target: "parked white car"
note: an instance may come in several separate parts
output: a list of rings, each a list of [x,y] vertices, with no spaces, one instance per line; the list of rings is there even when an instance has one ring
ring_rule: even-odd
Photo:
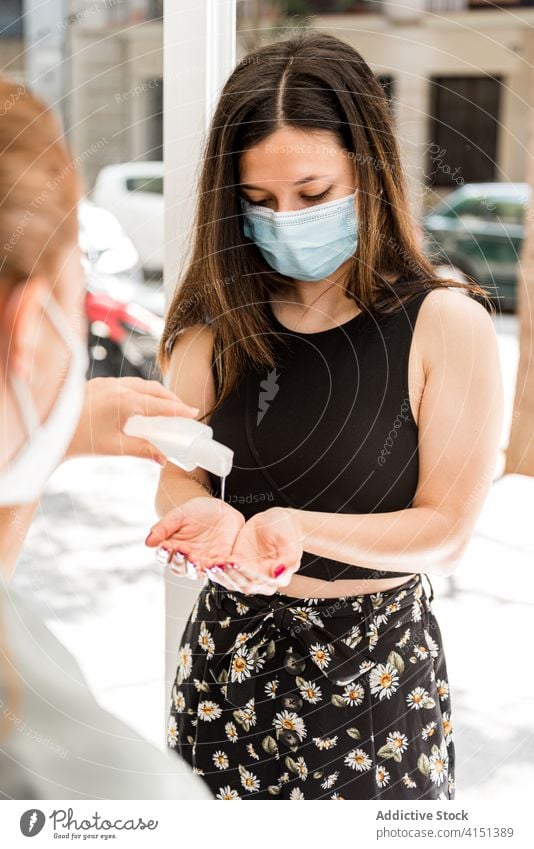
[[[107,166],[100,171],[92,194],[92,200],[98,205],[110,211],[119,221],[136,248],[144,271],[149,274],[161,275],[163,270],[164,248],[163,161],[152,162],[130,162]]]
[[[82,199],[78,207],[79,233],[79,243],[83,255],[87,273],[120,278],[125,280],[139,282],[142,278],[139,256],[137,251],[117,219],[108,210],[100,208],[87,199]]]

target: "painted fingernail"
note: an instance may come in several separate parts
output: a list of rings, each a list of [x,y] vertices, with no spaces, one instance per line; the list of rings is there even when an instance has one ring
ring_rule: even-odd
[[[273,574],[275,578],[279,577],[286,571],[286,567],[283,565],[279,565],[274,569]]]
[[[165,565],[168,564],[171,552],[163,548],[159,547],[156,551],[155,556],[157,562]]]

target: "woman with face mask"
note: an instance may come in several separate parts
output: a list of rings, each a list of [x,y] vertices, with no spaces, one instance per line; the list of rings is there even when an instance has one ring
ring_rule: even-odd
[[[83,307],[84,282],[78,246],[77,207],[80,193],[77,176],[53,114],[22,87],[0,78],[0,376],[0,794],[0,798],[172,798],[209,796],[183,764],[176,764],[97,704],[76,662],[43,623],[39,611],[8,584],[38,497],[49,475],[64,458],[85,454],[131,454],[163,461],[151,444],[123,436],[122,426],[131,414],[192,416],[196,412],[158,384],[134,379],[85,381],[87,359]]]
[[[218,799],[453,799],[455,791],[451,696],[442,638],[422,576],[452,574],[466,546],[492,479],[502,421],[502,391],[495,331],[478,286],[439,278],[421,248],[409,208],[389,104],[366,62],[354,49],[333,36],[315,33],[261,48],[237,66],[223,89],[204,153],[192,257],[169,311],[161,351],[170,387],[199,408],[217,439],[235,450],[223,503],[218,479],[197,469],[189,475],[168,464],[163,470],[156,503],[162,518],[146,539],[179,574],[192,562],[205,583],[182,636],[168,728],[169,746],[188,760],[205,779]]]

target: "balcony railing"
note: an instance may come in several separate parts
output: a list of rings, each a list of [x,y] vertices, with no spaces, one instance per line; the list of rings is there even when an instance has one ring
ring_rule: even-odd
[[[121,26],[159,20],[163,19],[163,6],[164,0],[79,0],[73,3],[69,20],[73,23],[85,24],[90,27]]]
[[[493,9],[501,7],[525,7],[534,6],[534,0],[259,0],[265,9],[274,7],[284,14],[295,15],[366,14],[379,14],[383,13],[394,19],[418,18],[423,12],[439,13],[456,12],[472,9]]]

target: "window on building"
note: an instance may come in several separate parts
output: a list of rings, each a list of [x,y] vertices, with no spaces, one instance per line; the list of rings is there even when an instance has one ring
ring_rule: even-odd
[[[393,76],[382,74],[377,75],[377,79],[382,86],[386,95],[387,99],[391,102],[393,100],[395,91],[394,90],[395,81]]]
[[[429,135],[427,173],[430,186],[455,186],[461,182],[490,182],[496,179],[497,161],[497,139],[500,109],[501,79],[489,76],[471,76],[467,77],[436,77],[431,80],[430,126]]]
[[[350,13],[360,13],[364,12],[375,13],[382,11],[382,0],[266,0],[265,5],[273,5],[280,13],[288,15],[320,15]]]
[[[150,97],[150,115],[148,145],[148,153],[151,160],[163,160],[163,79],[153,80],[155,84],[149,89]]]
[[[0,38],[23,38],[23,0],[1,0],[0,7]]]
[[[163,177],[137,177],[135,178],[127,178],[126,183],[126,187],[129,192],[142,192],[163,195]]]

